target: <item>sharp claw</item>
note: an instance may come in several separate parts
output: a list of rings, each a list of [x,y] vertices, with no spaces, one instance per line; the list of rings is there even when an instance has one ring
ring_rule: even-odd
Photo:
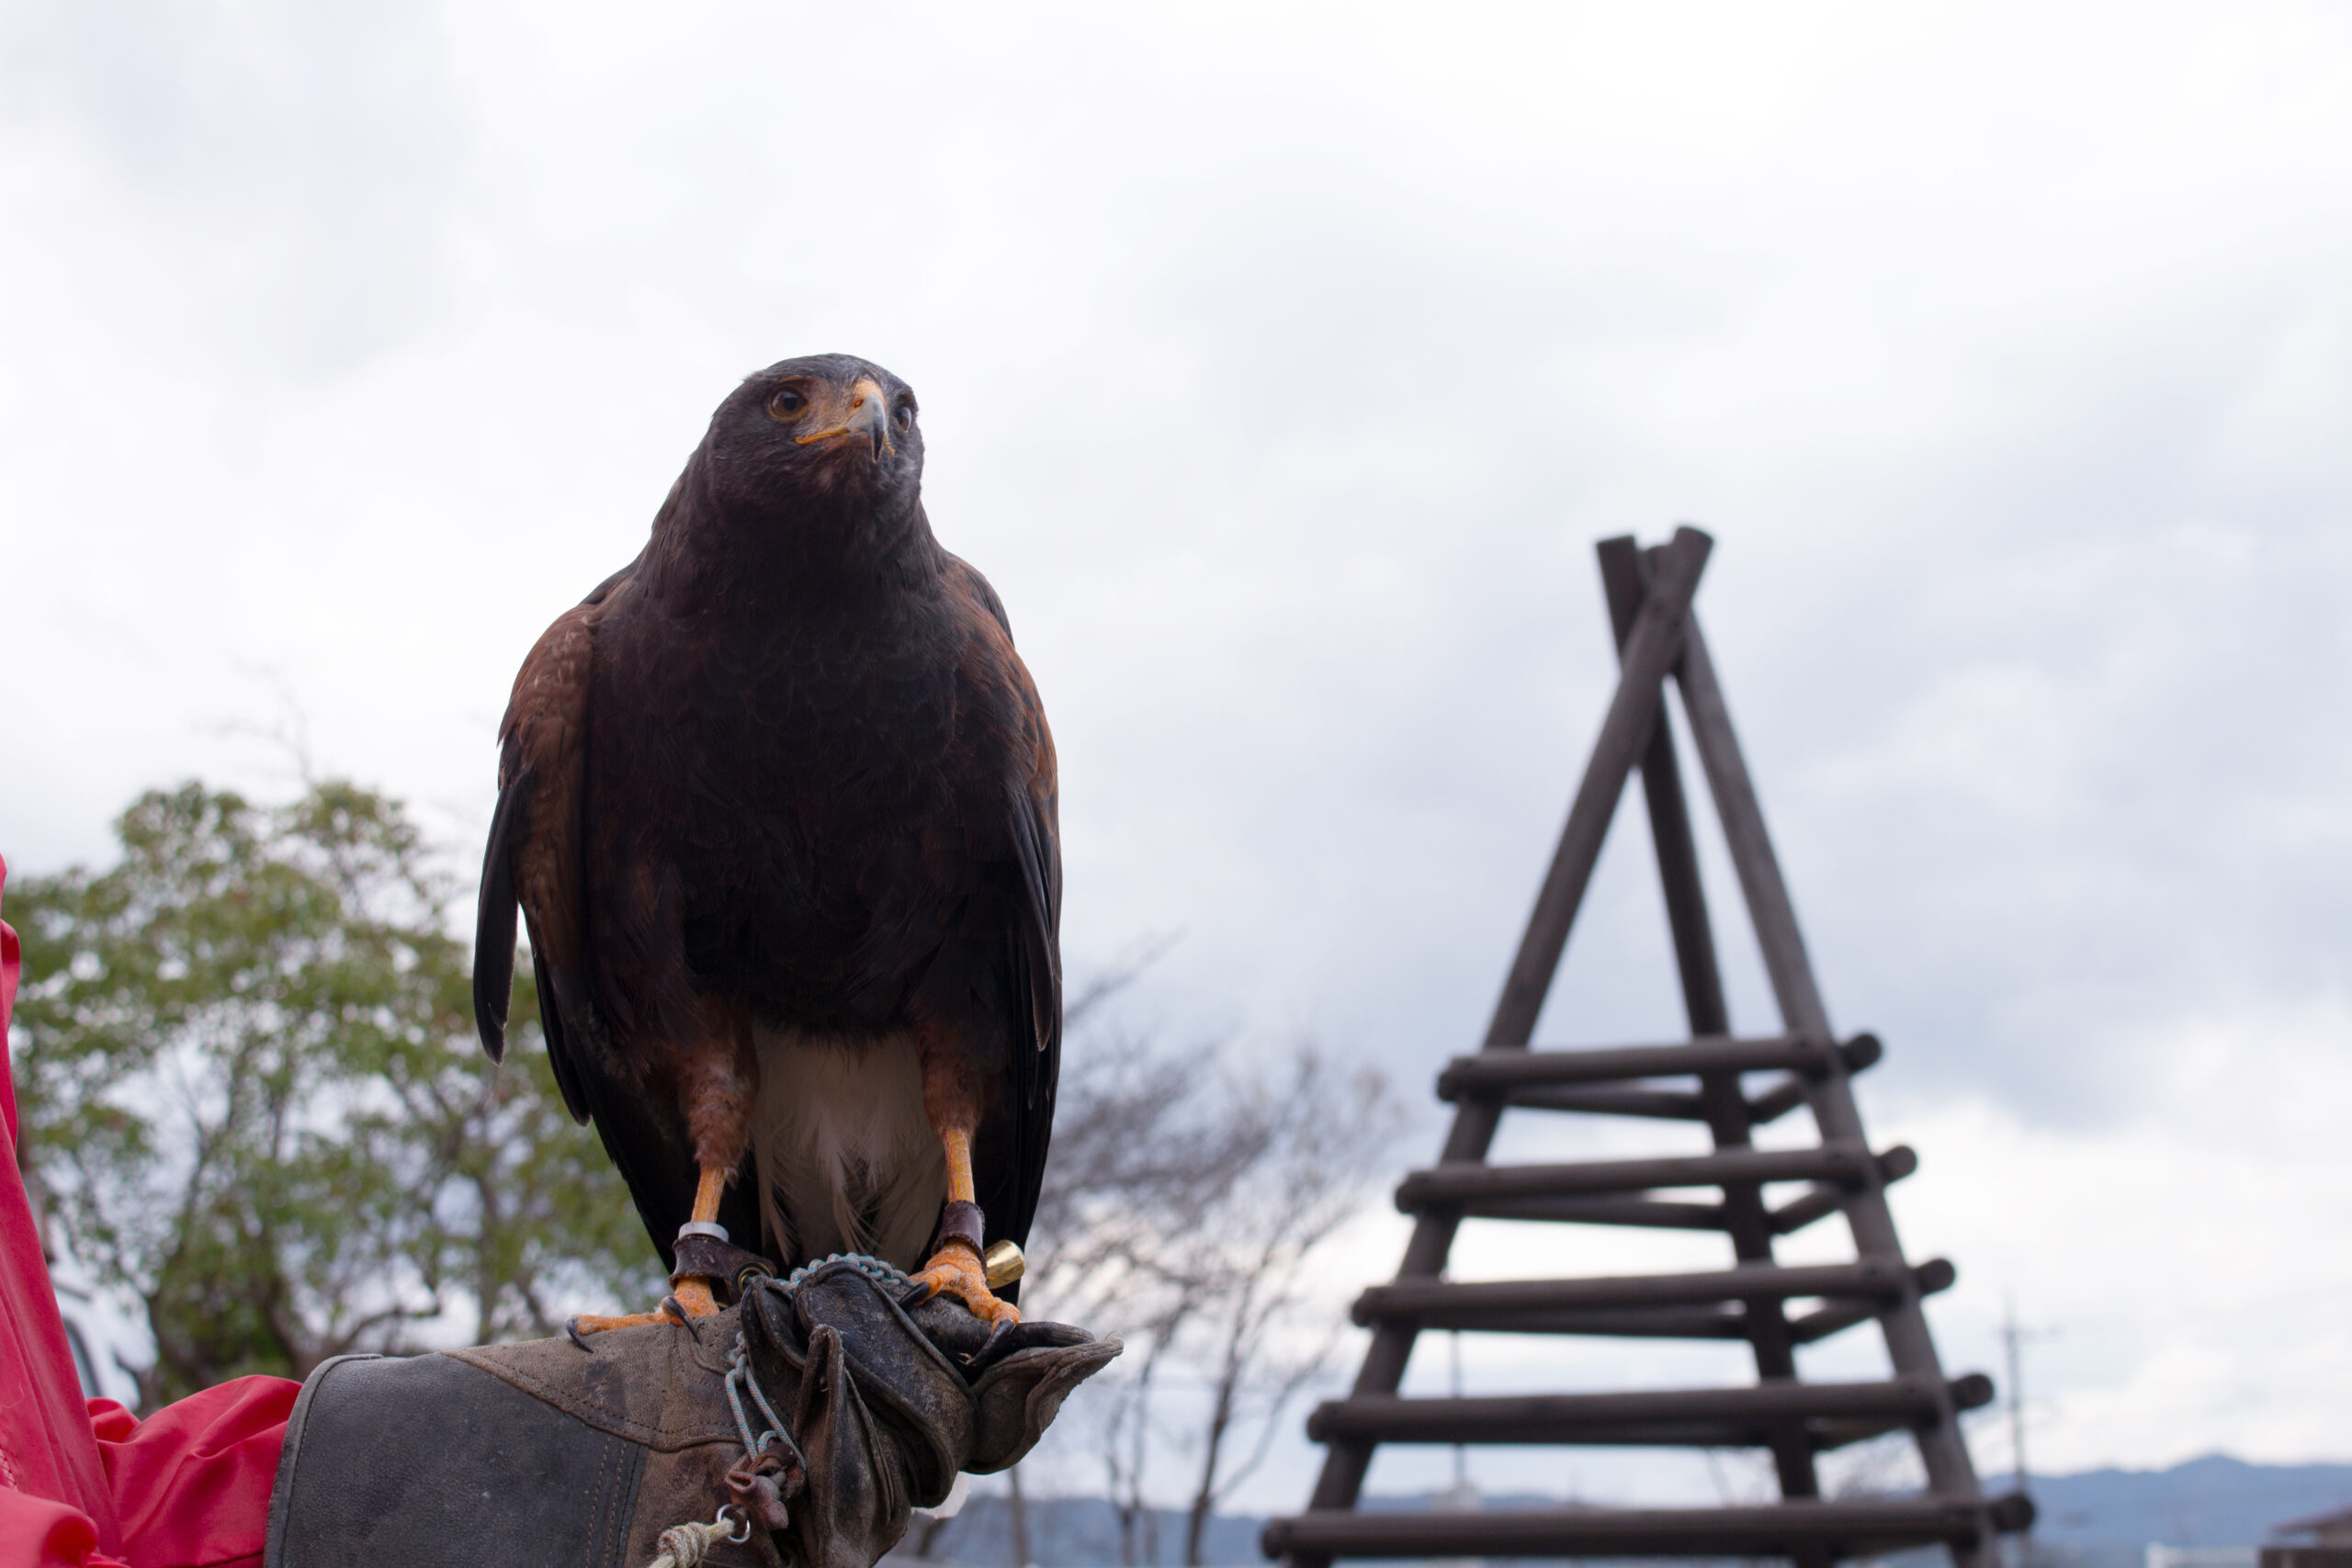
[[[909,1291],[902,1295],[898,1303],[902,1311],[910,1311],[927,1302],[938,1292],[939,1287],[935,1281],[918,1280]]]
[[[566,1334],[572,1343],[584,1353],[594,1354],[594,1350],[581,1332],[579,1315],[575,1314],[567,1319],[565,1325]]]
[[[686,1328],[699,1343],[699,1333],[695,1322],[676,1295],[664,1296],[660,1305],[659,1311]]]
[[[1017,1323],[1018,1319],[1000,1319],[993,1325],[981,1348],[969,1359],[975,1363],[982,1361],[990,1356],[1009,1335]]]

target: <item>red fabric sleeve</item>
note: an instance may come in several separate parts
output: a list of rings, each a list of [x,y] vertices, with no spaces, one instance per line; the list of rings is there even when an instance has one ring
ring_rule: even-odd
[[[112,1400],[84,1400],[17,1156],[17,1117],[6,1049],[0,1049],[0,1568],[257,1568],[265,1541],[270,1492],[297,1384],[281,1379],[249,1376],[167,1406],[142,1423]],[[0,1043],[5,1041],[21,960],[15,932],[0,921]]]
[[[0,1568],[87,1562],[93,1552],[116,1553],[120,1546],[115,1514],[17,1157],[17,1118],[11,1075],[0,1071]],[[21,961],[16,933],[0,921],[0,1037],[5,1035]],[[0,888],[5,888],[6,864],[0,861]]]
[[[103,1460],[121,1530],[122,1554],[131,1568],[258,1568],[266,1538],[269,1498],[298,1383],[280,1378],[250,1375],[187,1396],[141,1422],[113,1400],[88,1401],[89,1420]]]
[[[66,1504],[9,1489],[0,1489],[0,1568],[129,1568],[118,1559],[96,1551],[96,1528],[87,1513]]]

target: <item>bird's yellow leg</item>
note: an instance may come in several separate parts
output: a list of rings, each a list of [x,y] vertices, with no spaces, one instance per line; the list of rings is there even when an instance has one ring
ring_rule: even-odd
[[[955,1127],[943,1132],[942,1138],[948,1175],[948,1201],[977,1204],[976,1187],[971,1166],[970,1134],[967,1129]]]
[[[716,1224],[729,1172],[715,1167],[700,1167],[697,1191],[690,1217],[694,1223]],[[687,1276],[676,1280],[673,1295],[690,1318],[711,1315],[720,1311],[707,1279],[700,1276]]]
[[[711,1315],[720,1311],[708,1280],[698,1276],[686,1276],[677,1279],[672,1294],[657,1311],[616,1316],[585,1314],[572,1319],[568,1326],[573,1337],[612,1329],[680,1321],[680,1317],[695,1318]],[[693,1222],[715,1224],[728,1173],[717,1167],[701,1166],[697,1189],[690,1217]],[[678,1315],[668,1310],[673,1303],[678,1308]]]
[[[977,1315],[996,1325],[1019,1323],[1019,1308],[995,1297],[989,1286],[981,1247],[982,1229],[972,1169],[970,1127],[953,1123],[939,1129],[947,1167],[948,1201],[943,1217],[938,1246],[922,1270],[912,1277],[916,1287],[929,1287],[926,1294],[949,1293],[958,1298]]]

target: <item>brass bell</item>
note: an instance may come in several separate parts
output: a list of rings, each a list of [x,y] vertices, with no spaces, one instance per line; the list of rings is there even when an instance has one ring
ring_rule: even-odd
[[[983,1258],[985,1281],[991,1291],[999,1290],[1023,1279],[1026,1268],[1025,1257],[1018,1245],[1008,1238],[1000,1238],[987,1247]]]

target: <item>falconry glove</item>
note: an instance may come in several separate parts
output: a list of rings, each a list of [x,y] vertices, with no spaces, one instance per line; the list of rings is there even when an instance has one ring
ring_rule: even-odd
[[[1118,1355],[1122,1345],[1066,1325],[1024,1322],[996,1333],[953,1298],[935,1298],[910,1310],[855,1262],[840,1259],[790,1282],[754,1280],[738,1305],[691,1325],[616,1329],[579,1342],[562,1338],[405,1358],[347,1356],[324,1362],[308,1378],[290,1420],[273,1498],[265,1568],[473,1568],[492,1561],[512,1568],[643,1568],[666,1552],[683,1568],[676,1527],[715,1520],[687,1549],[714,1568],[868,1568],[904,1536],[911,1508],[944,1503],[957,1473],[1003,1471],[1034,1448],[1070,1390]]]

